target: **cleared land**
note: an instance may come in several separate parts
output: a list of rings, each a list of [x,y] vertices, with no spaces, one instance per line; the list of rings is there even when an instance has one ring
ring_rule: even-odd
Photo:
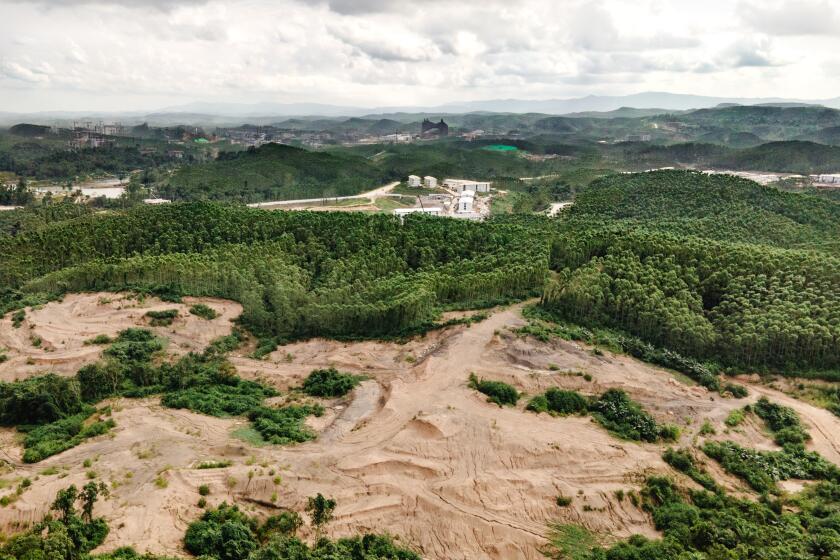
[[[840,464],[840,418],[764,387],[752,386],[749,399],[729,400],[677,381],[672,374],[623,356],[597,355],[579,344],[560,341],[544,343],[514,335],[510,329],[523,325],[518,306],[494,312],[485,322],[434,332],[404,344],[377,342],[346,343],[317,339],[283,346],[263,361],[248,359],[245,347],[231,358],[240,375],[285,389],[299,385],[312,369],[330,366],[369,377],[347,398],[325,401],[328,413],[309,422],[320,434],[318,440],[292,447],[256,446],[234,436],[245,434],[246,420],[217,418],[161,407],[157,399],[112,401],[116,429],[35,465],[23,465],[13,430],[0,431],[0,447],[9,466],[3,480],[38,479],[14,504],[0,510],[0,532],[40,519],[57,490],[95,476],[111,486],[111,497],[97,508],[112,528],[103,550],[131,543],[139,549],[180,555],[185,526],[200,515],[198,486],[209,485],[208,504],[235,501],[250,511],[269,513],[277,506],[303,511],[307,497],[319,492],[337,499],[336,519],[328,529],[333,537],[364,531],[388,531],[432,559],[477,558],[540,558],[549,521],[579,524],[614,539],[638,533],[655,536],[649,517],[626,500],[616,500],[614,491],[639,489],[646,474],[671,471],[659,457],[664,446],[618,440],[587,417],[558,418],[525,412],[523,399],[516,408],[500,408],[467,386],[468,374],[508,382],[532,396],[552,385],[591,394],[621,386],[659,420],[683,427],[682,443],[690,442],[706,418],[718,429],[719,437],[771,448],[771,441],[758,425],[749,423],[724,436],[723,421],[729,413],[764,394],[797,410],[814,437],[809,447]],[[68,371],[96,359],[99,350],[81,342],[96,334],[114,334],[122,327],[143,325],[145,310],[183,307],[150,299],[141,307],[114,294],[73,295],[28,314],[29,327],[56,347],[50,369]],[[187,315],[157,333],[170,339],[168,353],[197,349],[230,329],[229,319],[240,311],[235,303],[202,299],[222,315],[210,322]],[[27,338],[4,323],[1,329],[13,361],[29,351]],[[734,491],[744,485],[707,462],[718,479]],[[199,463],[212,460],[232,461],[226,468],[196,469]],[[559,494],[574,497],[570,507],[559,508],[554,500]],[[588,372],[592,381],[570,372]]]

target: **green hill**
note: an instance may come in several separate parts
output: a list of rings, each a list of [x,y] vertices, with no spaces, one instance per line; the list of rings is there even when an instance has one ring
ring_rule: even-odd
[[[223,152],[216,161],[180,168],[159,190],[161,196],[177,200],[228,200],[244,202],[353,195],[376,187],[387,181],[388,177],[364,158],[341,153],[309,151],[286,145],[269,144],[244,152]]]
[[[808,195],[786,192],[728,175],[711,175],[689,171],[658,171],[648,173],[610,176],[596,181],[580,190],[570,214],[573,218],[585,221],[622,221],[659,230],[729,241],[759,243],[788,248],[817,248],[836,253],[840,252],[840,203]]]
[[[783,142],[773,142],[735,152],[729,155],[718,159],[715,163],[717,167],[742,170],[761,170],[807,174],[811,173],[834,172],[840,169],[840,147],[828,146],[812,142],[798,141],[785,141]]]

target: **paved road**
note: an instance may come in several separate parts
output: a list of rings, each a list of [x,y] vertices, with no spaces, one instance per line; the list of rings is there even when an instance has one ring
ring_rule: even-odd
[[[265,202],[248,204],[249,207],[262,208],[280,206],[290,206],[306,204],[322,203],[328,201],[336,201],[360,198],[369,198],[374,201],[378,198],[384,196],[404,196],[402,195],[395,195],[390,193],[400,182],[393,182],[370,191],[350,196],[332,197],[326,197],[307,199],[286,200]]]

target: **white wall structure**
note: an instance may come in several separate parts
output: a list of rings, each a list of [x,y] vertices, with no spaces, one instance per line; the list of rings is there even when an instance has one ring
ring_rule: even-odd
[[[420,187],[421,185],[421,178],[418,176],[414,175],[410,175],[408,178],[408,186],[411,187]]]
[[[442,208],[438,207],[431,207],[427,208],[402,208],[394,210],[394,215],[398,217],[402,221],[406,215],[415,213],[419,213],[437,216],[440,216],[443,212]]]
[[[467,191],[486,192],[490,192],[491,183],[489,182],[461,179],[454,179],[448,178],[444,180],[444,185],[453,190],[459,193]]]
[[[461,196],[458,201],[458,205],[457,210],[458,213],[473,213],[473,208],[474,198],[471,196]]]
[[[436,178],[432,176],[425,176],[423,182],[425,187],[430,189],[437,188],[438,183]]]
[[[836,184],[840,184],[840,174],[822,174],[818,176],[818,183]]]

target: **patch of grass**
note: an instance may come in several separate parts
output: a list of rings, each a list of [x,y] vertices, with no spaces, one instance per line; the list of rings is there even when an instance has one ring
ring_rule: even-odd
[[[562,554],[558,557],[567,560],[589,560],[593,550],[599,545],[593,534],[585,528],[577,525],[556,524],[552,524],[549,531],[548,538],[552,546]]]
[[[235,430],[231,433],[231,436],[253,446],[258,447],[264,446],[268,443],[262,436],[260,432],[255,429],[252,425],[242,427]]]
[[[567,507],[571,505],[573,498],[568,496],[558,495],[555,500],[556,504],[560,507]]]
[[[724,422],[728,427],[732,428],[736,427],[742,423],[746,419],[746,414],[744,409],[733,409],[728,415]]]

